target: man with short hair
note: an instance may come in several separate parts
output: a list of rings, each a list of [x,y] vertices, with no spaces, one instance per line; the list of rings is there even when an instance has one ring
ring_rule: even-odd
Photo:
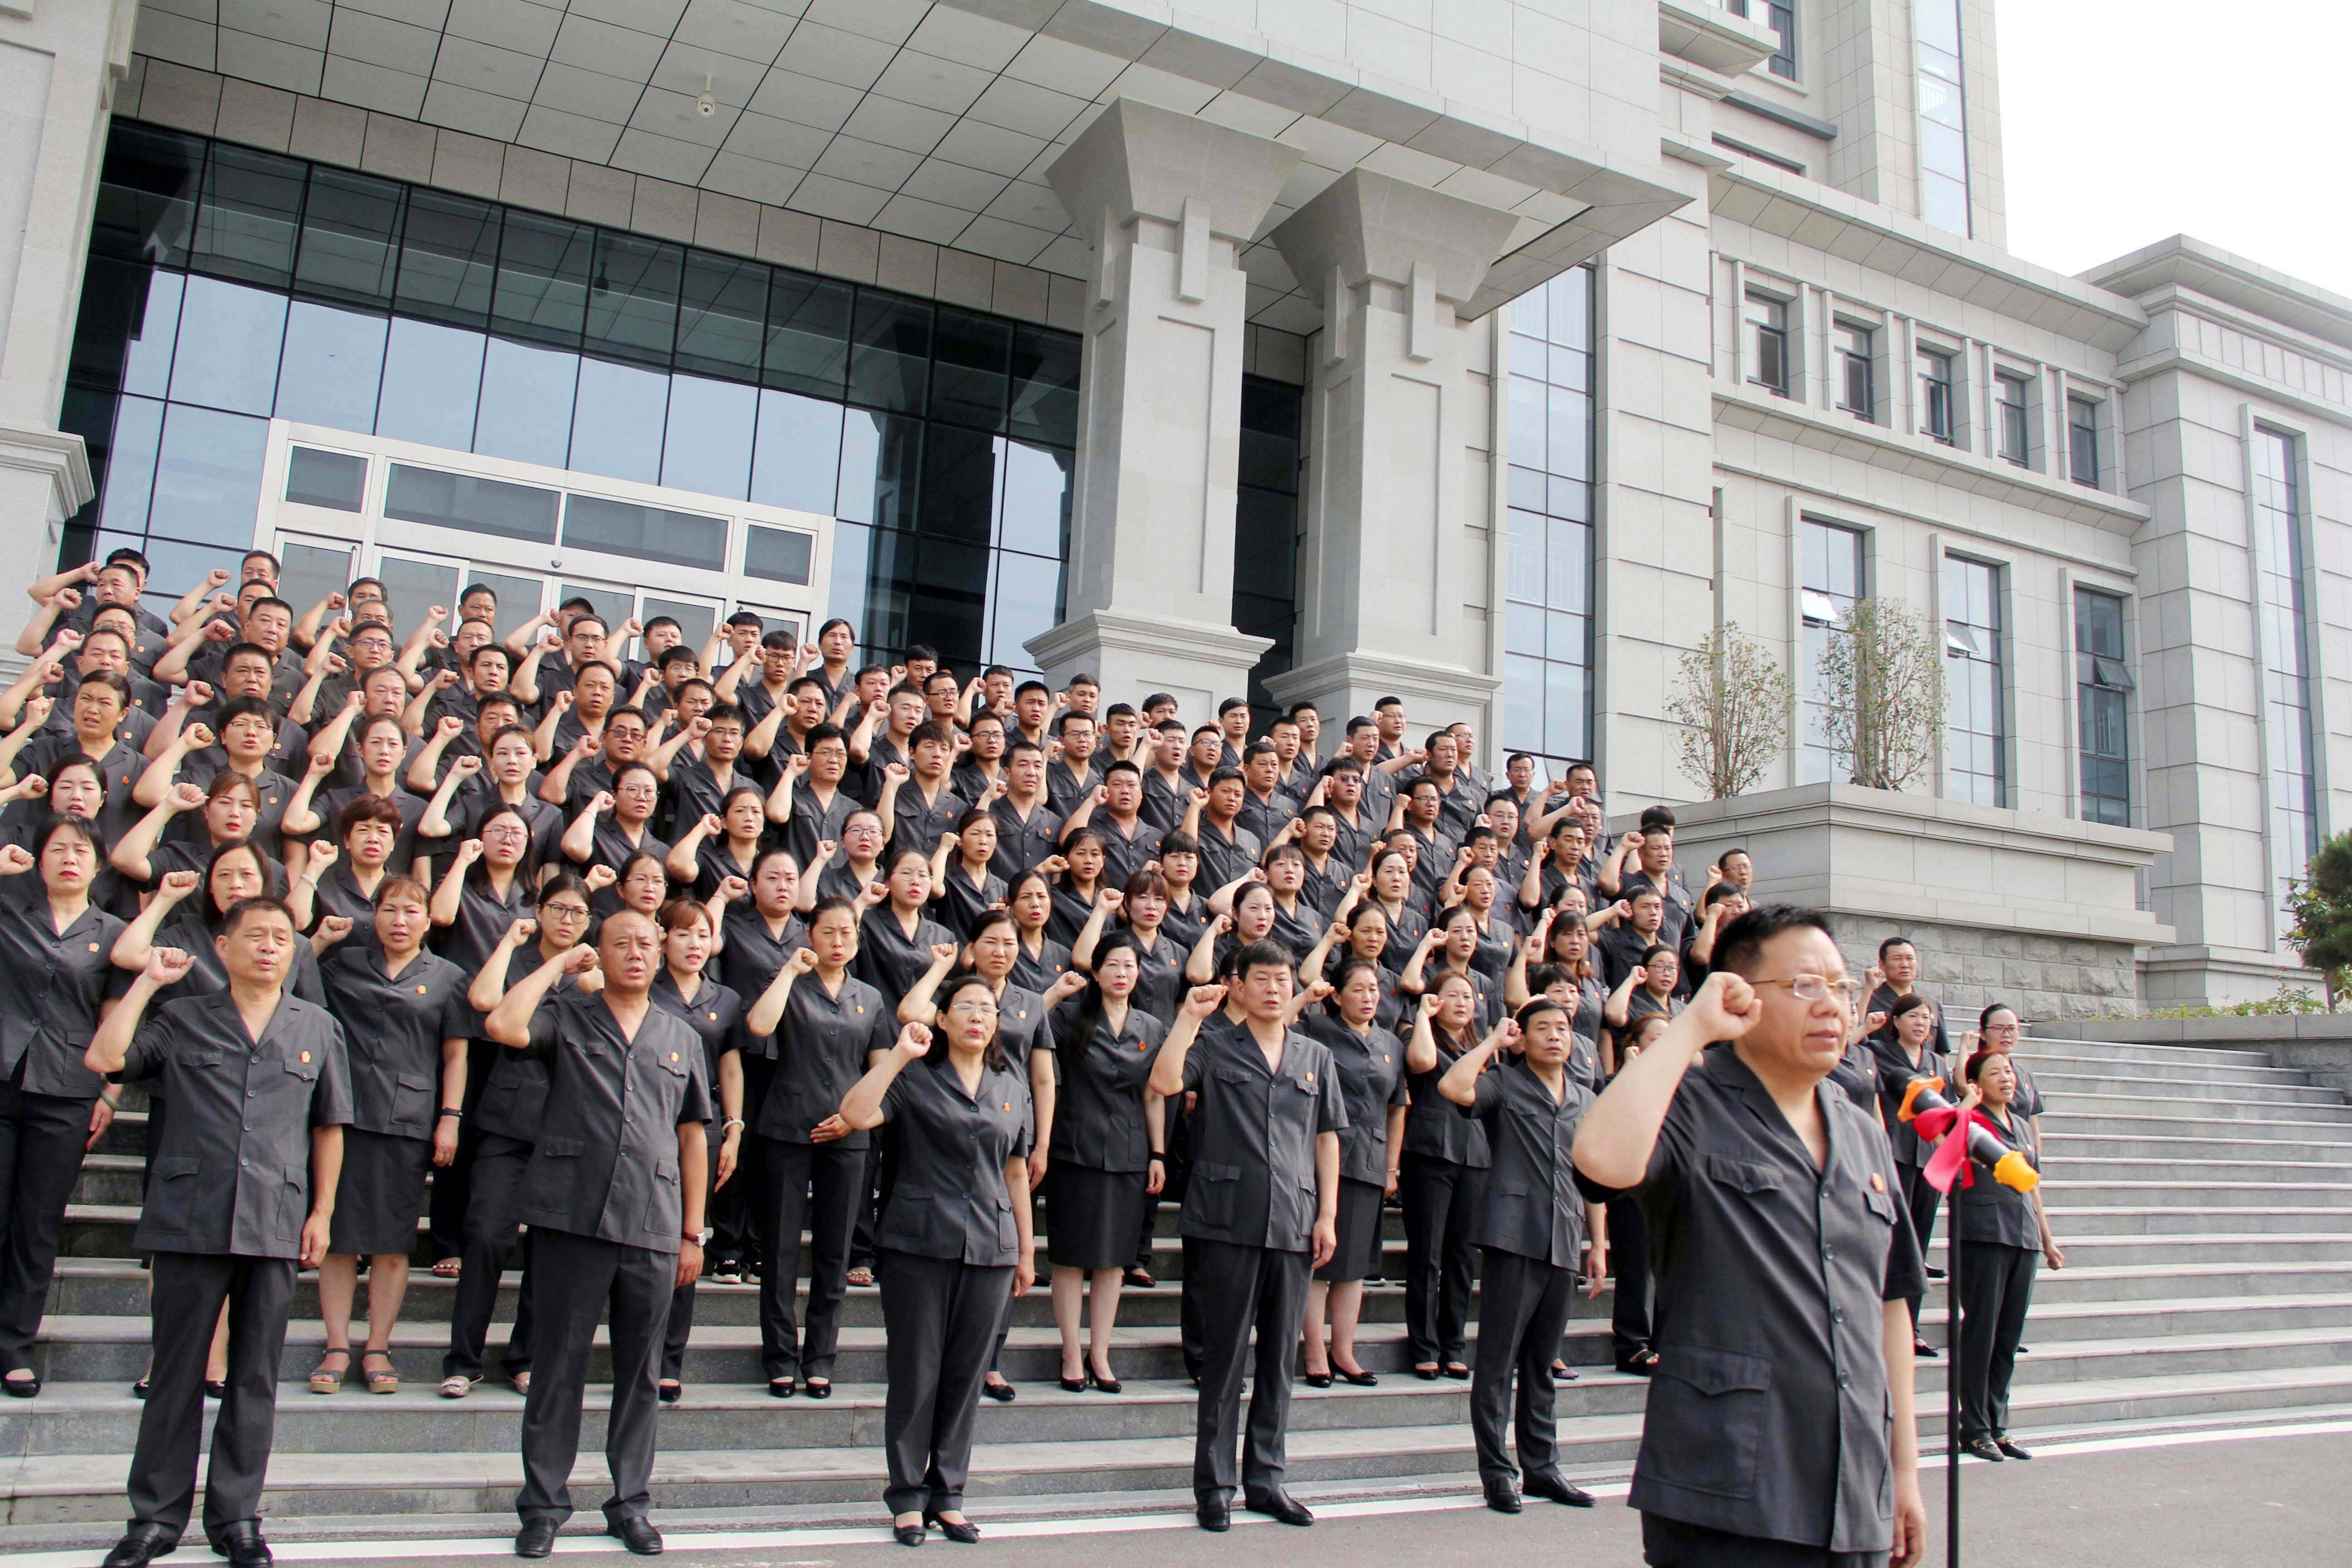
[[[1655,1269],[1657,1353],[1629,1502],[1641,1512],[1650,1563],[1916,1564],[1924,1552],[1927,1520],[1918,1483],[1909,1297],[1925,1289],[1918,1252],[1902,1215],[1894,1158],[1877,1121],[1825,1081],[1855,1026],[1860,996],[1822,914],[1771,905],[1740,916],[1717,936],[1712,973],[1689,1007],[1612,1079],[1577,1129],[1573,1158],[1586,1197],[1638,1199]]]
[[[1375,761],[1385,762],[1401,756],[1405,751],[1404,734],[1406,728],[1405,708],[1402,699],[1394,696],[1384,696],[1374,704],[1372,718],[1380,740]]]
[[[1128,879],[1158,857],[1162,832],[1142,817],[1143,776],[1133,763],[1121,761],[1111,763],[1102,774],[1102,782],[1080,800],[1064,825],[1062,836],[1065,842],[1077,830],[1090,827],[1103,841],[1105,862],[1101,881],[1104,887],[1122,890]]]
[[[1053,707],[1053,691],[1042,682],[1034,679],[1021,682],[1013,691],[1012,737],[1030,742],[1043,752],[1049,749],[1048,723]]]
[[[1248,742],[1251,712],[1247,700],[1233,696],[1221,701],[1217,712],[1217,727],[1221,733],[1222,749],[1217,766],[1238,768]]]
[[[1193,837],[1200,845],[1201,871],[1196,885],[1209,894],[1235,882],[1257,868],[1265,847],[1265,841],[1239,822],[1247,792],[1240,771],[1222,768],[1212,778],[1207,788],[1192,792],[1181,829]]]
[[[1158,721],[1145,732],[1139,749],[1145,751],[1145,759],[1139,763],[1143,790],[1141,814],[1161,835],[1176,830],[1181,824],[1191,787],[1183,771],[1186,734],[1181,722],[1171,717]]]
[[[1214,1018],[1228,998],[1227,985],[1192,989],[1153,1063],[1149,1089],[1166,1098],[1197,1097],[1188,1122],[1194,1164],[1179,1223],[1189,1247],[1183,1289],[1202,1331],[1202,1358],[1193,1469],[1197,1518],[1205,1530],[1226,1531],[1237,1479],[1247,1508],[1291,1525],[1311,1525],[1314,1516],[1282,1488],[1295,1347],[1311,1270],[1335,1253],[1341,1132],[1348,1123],[1341,1086],[1328,1047],[1284,1023],[1294,994],[1296,956],[1276,942],[1258,942],[1241,948],[1233,963],[1241,1023],[1232,1027]],[[1238,1476],[1234,1457],[1243,1377],[1254,1363],[1255,1383]]]
[[[1096,757],[1096,724],[1091,715],[1075,710],[1062,714],[1057,725],[1059,742],[1046,765],[1047,795],[1055,812],[1066,820],[1103,781],[1101,765]]]
[[[1240,813],[1240,824],[1256,837],[1261,846],[1270,846],[1278,839],[1299,809],[1302,801],[1283,791],[1280,781],[1280,757],[1276,746],[1269,741],[1252,742],[1245,749],[1241,765],[1245,795]]]
[[[1024,738],[1012,741],[1004,761],[1006,793],[990,808],[998,824],[998,843],[991,870],[1009,885],[1024,871],[1058,854],[1062,818],[1052,808],[1045,786],[1046,763],[1043,749]]]
[[[892,850],[909,847],[929,857],[971,805],[951,788],[949,774],[954,749],[951,732],[946,724],[928,719],[913,730],[908,745],[909,761],[908,776],[885,781],[879,806],[886,837]]]

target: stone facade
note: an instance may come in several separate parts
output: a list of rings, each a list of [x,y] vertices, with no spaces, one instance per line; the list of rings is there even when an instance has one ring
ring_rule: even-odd
[[[1832,912],[1831,922],[1851,972],[1860,976],[1874,963],[1880,942],[1900,934],[1920,952],[1922,987],[1942,1005],[1952,1034],[1974,1026],[1979,1010],[1997,1000],[2015,1007],[2029,1023],[2107,1016],[2135,1007],[2137,994],[2137,950],[2132,943],[1999,929]]]

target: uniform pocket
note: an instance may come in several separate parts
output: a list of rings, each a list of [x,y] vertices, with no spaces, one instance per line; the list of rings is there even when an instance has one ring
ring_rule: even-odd
[[[1772,1192],[1780,1186],[1780,1174],[1775,1168],[1765,1163],[1739,1159],[1724,1153],[1708,1153],[1706,1162],[1706,1174],[1716,1183],[1752,1196]]]
[[[397,1130],[414,1135],[427,1135],[431,1131],[435,1080],[428,1075],[399,1072],[395,1075],[391,1120]]]
[[[643,1228],[649,1232],[679,1237],[683,1236],[681,1180],[678,1162],[674,1158],[660,1158],[654,1163],[653,1180],[649,1183]]]
[[[1896,1223],[1897,1210],[1892,1196],[1886,1193],[1866,1188],[1864,1193],[1865,1204],[1871,1213],[1880,1220],[1891,1226]]]
[[[549,1159],[577,1159],[583,1153],[584,1141],[577,1138],[550,1137],[540,1141],[537,1147],[539,1152]]]
[[[1223,1227],[1233,1225],[1239,1198],[1240,1167],[1234,1165],[1196,1162],[1192,1172],[1192,1194],[1199,1219],[1208,1226]]]
[[[1752,1496],[1772,1370],[1766,1357],[1702,1346],[1661,1344],[1646,1412],[1643,1461],[1661,1482],[1683,1489],[1736,1498]]]
[[[188,1155],[158,1158],[151,1163],[149,1185],[145,1201],[145,1219],[158,1230],[178,1235],[187,1232],[196,1213],[200,1161]]]

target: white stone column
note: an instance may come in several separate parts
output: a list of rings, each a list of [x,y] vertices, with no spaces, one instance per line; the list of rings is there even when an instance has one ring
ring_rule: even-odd
[[[1176,694],[1189,721],[1209,719],[1218,699],[1245,694],[1249,673],[1269,641],[1234,629],[1232,602],[1246,279],[1236,259],[1302,155],[1294,148],[1124,98],[1108,106],[1047,172],[1047,179],[1095,249],[1083,347],[1080,418],[1065,622],[1025,645],[1053,682],[1085,670],[1123,700],[1160,689]]]
[[[81,438],[58,430],[58,416],[89,240],[97,180],[114,92],[129,63],[132,0],[17,0],[0,5],[0,616],[22,617],[30,608],[23,589],[52,568],[62,522],[91,498],[92,483]],[[0,653],[0,670],[21,670],[23,661],[12,652]]]
[[[1491,390],[1471,374],[1481,347],[1456,306],[1473,297],[1517,223],[1513,215],[1360,168],[1346,174],[1275,228],[1272,239],[1325,315],[1310,377],[1306,554],[1300,569],[1302,608],[1296,667],[1268,684],[1282,701],[1313,700],[1334,725],[1387,695],[1402,696],[1417,719],[1486,718],[1497,687],[1484,634],[1465,613],[1467,593],[1465,526],[1487,521],[1470,512],[1465,448],[1487,445],[1487,396],[1504,396],[1501,366],[1495,366]]]

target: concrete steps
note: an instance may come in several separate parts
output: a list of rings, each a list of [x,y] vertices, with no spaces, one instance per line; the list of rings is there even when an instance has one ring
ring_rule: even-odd
[[[2011,1403],[2019,1432],[2178,1423],[2352,1404],[2352,1105],[2251,1052],[2030,1040],[2024,1056],[2047,1098],[2044,1200],[2071,1267],[2040,1274]],[[519,1397],[494,1377],[517,1283],[508,1277],[491,1336],[493,1379],[456,1403],[436,1394],[454,1286],[420,1270],[412,1277],[393,1356],[405,1384],[399,1394],[311,1396],[301,1383],[324,1344],[313,1275],[299,1282],[279,1384],[278,1447],[268,1511],[302,1521],[481,1520],[482,1533],[504,1528],[518,1477]],[[140,1407],[127,1388],[146,1363],[145,1279],[131,1252],[146,1119],[135,1095],[84,1165],[37,1355],[47,1385],[37,1401],[0,1401],[0,1477],[13,1525],[63,1530],[115,1523]],[[835,1398],[771,1400],[759,1382],[756,1286],[706,1285],[698,1293],[682,1405],[665,1409],[656,1497],[663,1509],[816,1509],[870,1505],[880,1489],[884,1326],[876,1290],[848,1293]],[[1055,1385],[1060,1347],[1045,1289],[1016,1304],[1003,1367],[1021,1391],[1013,1405],[982,1405],[972,1495],[1045,1500],[1180,1492],[1189,1487],[1194,1393],[1181,1377],[1173,1211],[1162,1208],[1153,1265],[1160,1288],[1125,1293],[1112,1356],[1127,1393],[1067,1394]],[[1469,1451],[1465,1383],[1419,1381],[1408,1371],[1398,1285],[1369,1288],[1358,1353],[1383,1380],[1375,1389],[1296,1390],[1290,1473],[1302,1485],[1412,1485],[1412,1477],[1459,1477]],[[1570,1465],[1623,1465],[1637,1445],[1645,1384],[1609,1368],[1607,1296],[1578,1300],[1562,1351],[1582,1375],[1559,1390],[1560,1436]],[[579,1482],[598,1497],[606,1388],[592,1384]],[[1947,1362],[1920,1363],[1922,1432],[1940,1433]],[[1926,1339],[1947,1343],[1943,1287],[1935,1286],[1921,1317]],[[1393,1279],[1402,1276],[1401,1215],[1384,1215]]]

